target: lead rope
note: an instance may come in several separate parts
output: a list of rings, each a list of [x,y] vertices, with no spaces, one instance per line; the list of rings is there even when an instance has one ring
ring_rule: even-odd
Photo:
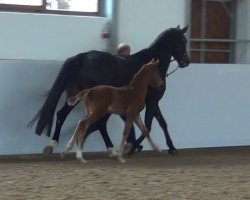
[[[169,73],[166,74],[166,78],[167,77],[176,71],[179,67],[179,64],[174,70]],[[176,59],[172,59],[170,62],[170,63],[174,61]]]

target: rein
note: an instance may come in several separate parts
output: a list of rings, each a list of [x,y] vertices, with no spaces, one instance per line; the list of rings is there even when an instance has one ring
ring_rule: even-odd
[[[176,71],[179,67],[179,64],[174,70],[169,73],[166,74],[166,78],[167,77]],[[170,62],[170,63],[174,61],[176,59],[172,59]]]

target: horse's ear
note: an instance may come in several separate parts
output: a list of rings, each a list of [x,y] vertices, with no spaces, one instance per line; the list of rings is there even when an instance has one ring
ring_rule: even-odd
[[[182,33],[186,33],[187,29],[188,29],[188,25],[182,29],[181,30]]]
[[[155,61],[154,57],[149,63],[154,63]]]
[[[178,24],[177,29],[180,29],[180,25],[179,26]]]
[[[158,59],[154,62],[155,66],[158,66],[159,62],[159,59]]]

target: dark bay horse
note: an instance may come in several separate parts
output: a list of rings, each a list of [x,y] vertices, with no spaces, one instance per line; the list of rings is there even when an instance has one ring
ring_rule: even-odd
[[[161,76],[164,82],[164,86],[166,86],[166,76],[172,57],[177,61],[179,67],[182,68],[189,66],[189,58],[186,49],[187,40],[183,34],[187,31],[187,27],[181,29],[179,26],[176,28],[171,28],[162,32],[149,47],[129,56],[125,59],[105,52],[97,51],[92,51],[79,54],[66,60],[61,69],[41,109],[30,123],[30,127],[37,121],[35,133],[40,135],[45,131],[47,132],[47,136],[50,136],[55,111],[58,102],[63,92],[66,91],[67,98],[75,95],[81,90],[99,85],[109,85],[118,87],[127,85],[135,73],[145,64],[154,58],[159,60],[158,68]],[[166,142],[169,148],[169,153],[172,153],[176,151],[168,132],[167,128],[167,124],[162,114],[158,104],[165,91],[165,87],[161,90],[157,90],[149,86],[145,101],[146,106],[145,119],[145,124],[150,132],[153,118],[155,117],[164,131]],[[44,149],[52,152],[53,148],[58,144],[61,128],[66,118],[73,108],[73,106],[70,106],[65,102],[64,106],[57,112],[56,126],[55,131],[50,144]],[[107,133],[106,126],[109,115],[108,115],[97,122],[89,128],[88,133],[96,130],[100,131],[107,147],[112,147],[113,145]],[[133,145],[132,152],[141,143],[145,136],[141,136]]]
[[[140,113],[143,109],[145,105],[145,99],[148,87],[150,85],[155,88],[159,88],[164,84],[159,74],[157,66],[160,62],[153,60],[149,63],[144,65],[134,76],[132,80],[128,85],[120,87],[116,87],[104,85],[99,85],[95,87],[89,89],[85,89],[80,92],[76,95],[72,97],[70,97],[67,101],[70,106],[74,106],[81,100],[83,100],[85,111],[85,118],[80,120],[72,137],[67,145],[65,150],[62,155],[69,152],[73,147],[76,142],[77,146],[76,158],[84,163],[86,162],[82,156],[83,144],[86,134],[88,127],[92,124],[103,117],[108,113],[117,114],[119,115],[124,114],[126,118],[121,144],[118,153],[118,158],[120,162],[125,163],[125,159],[123,157],[123,151],[131,128],[134,121],[138,127],[141,131],[143,135],[147,138],[153,149],[161,151],[158,147],[152,140],[148,131],[141,119]]]

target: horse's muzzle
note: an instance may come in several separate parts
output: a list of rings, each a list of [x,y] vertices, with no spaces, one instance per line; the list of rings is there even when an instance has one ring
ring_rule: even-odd
[[[178,65],[180,68],[184,68],[188,66],[190,62],[189,57],[187,53],[183,53],[185,54],[181,57],[177,59]]]
[[[186,60],[180,60],[182,61],[178,62],[178,64],[180,68],[184,68],[188,66],[190,62],[189,59],[184,59]]]

